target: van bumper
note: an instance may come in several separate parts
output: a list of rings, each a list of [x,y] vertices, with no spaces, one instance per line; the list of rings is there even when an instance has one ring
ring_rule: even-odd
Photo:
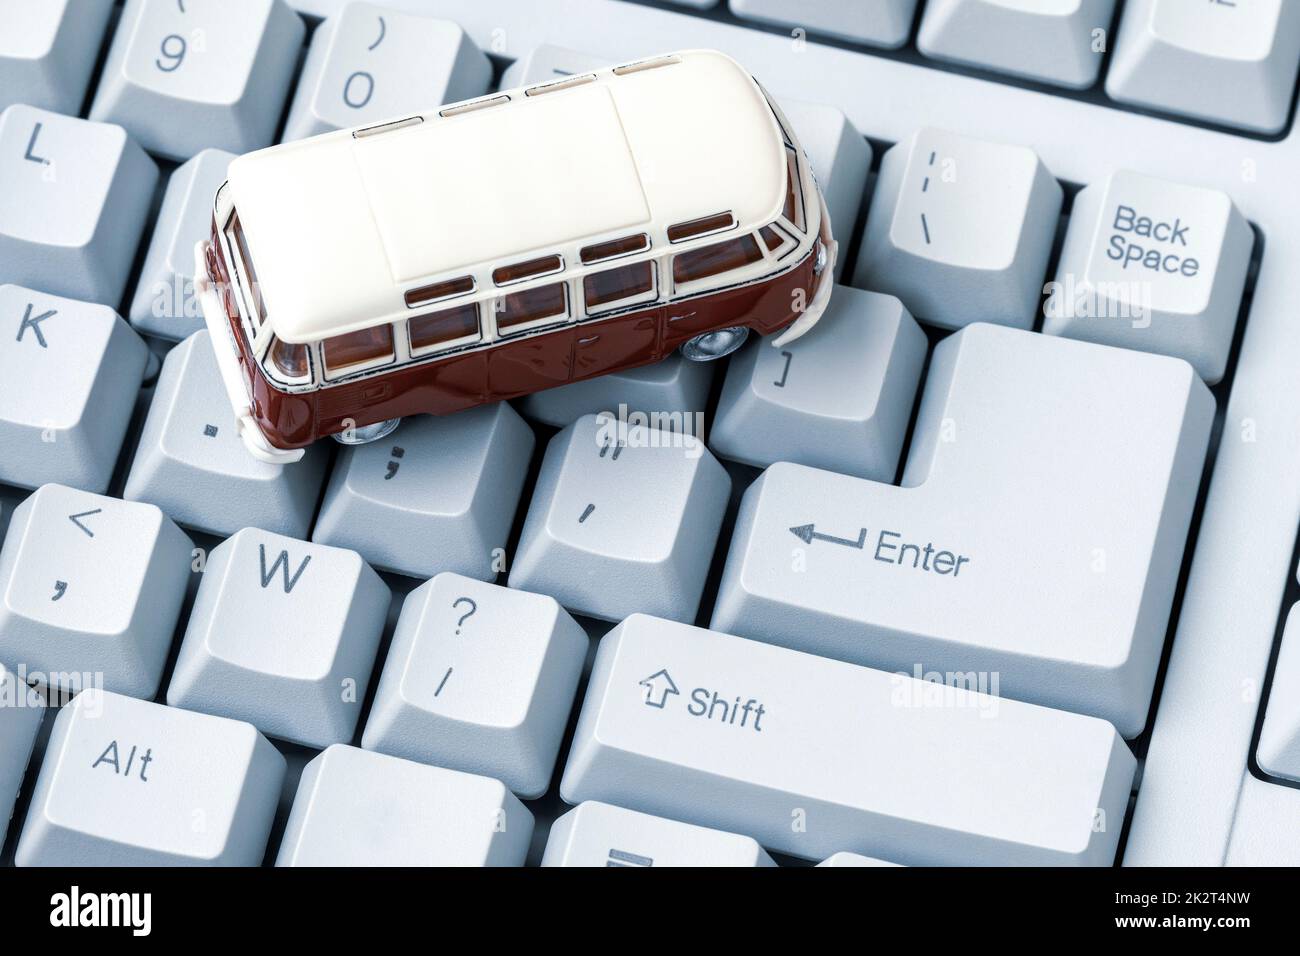
[[[234,413],[238,432],[246,448],[256,459],[273,464],[286,464],[298,461],[303,457],[304,449],[282,449],[271,444],[266,438],[253,416],[248,391],[245,386],[232,336],[231,321],[217,293],[208,267],[209,241],[203,240],[195,245],[195,288],[210,338],[223,384]]]
[[[815,291],[812,299],[799,317],[777,336],[770,340],[773,346],[781,348],[803,336],[815,326],[824,314],[829,304],[834,285],[834,271],[838,255],[839,244],[833,237],[829,212],[824,198],[819,192],[821,215],[821,225],[818,241],[819,250],[814,254],[822,256],[820,267],[815,269]]]

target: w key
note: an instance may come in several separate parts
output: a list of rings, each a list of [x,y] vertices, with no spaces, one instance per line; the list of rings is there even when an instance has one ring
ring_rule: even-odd
[[[389,606],[390,590],[356,552],[309,543],[255,529],[243,529],[214,549],[208,559],[167,695],[169,705],[248,721],[269,735],[317,748],[349,740],[356,726]]]
[[[1144,725],[1214,413],[1213,397],[1189,365],[1180,360],[978,324],[944,340],[935,351],[901,488],[790,464],[773,465],[745,492],[712,620],[715,629],[885,669],[997,678],[1001,695],[1102,717],[1131,737]]]

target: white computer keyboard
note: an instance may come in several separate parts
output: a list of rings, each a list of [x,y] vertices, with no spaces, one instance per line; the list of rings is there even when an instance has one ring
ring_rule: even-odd
[[[48,0],[0,0],[0,698],[0,800],[5,862],[34,865],[201,863],[654,865],[1201,864],[1300,863],[1300,618],[1290,627],[1300,515],[1300,356],[1296,107],[1300,3],[1089,0],[1042,9],[1012,0],[383,0]],[[675,359],[445,418],[410,421],[381,442],[344,449],[320,442],[296,465],[266,465],[244,452],[192,293],[192,256],[231,158],[247,150],[654,53],[703,46],[736,56],[782,104],[809,154],[842,246],[831,310],[815,332],[784,350],[754,342],[719,368]],[[624,406],[698,437],[632,426],[611,454],[594,413]],[[55,714],[24,690],[24,681],[55,697],[96,682]]]

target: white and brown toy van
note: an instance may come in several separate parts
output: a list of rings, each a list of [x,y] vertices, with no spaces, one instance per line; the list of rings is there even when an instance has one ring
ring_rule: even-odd
[[[694,50],[480,98],[369,127],[328,134],[251,153],[234,161],[215,199],[212,238],[198,247],[201,302],[217,356],[246,444],[264,460],[293,461],[309,443],[329,434],[361,442],[385,436],[404,415],[443,414],[662,359],[679,347],[692,360],[716,359],[740,346],[751,329],[785,343],[810,329],[826,308],[836,252],[826,208],[803,151],[779,109],[740,64],[717,52]]]

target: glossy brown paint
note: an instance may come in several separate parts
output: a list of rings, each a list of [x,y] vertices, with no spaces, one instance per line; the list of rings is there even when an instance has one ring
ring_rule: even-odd
[[[215,225],[207,262],[210,277],[217,283],[237,347],[238,358],[251,398],[252,415],[270,444],[283,449],[303,448],[320,438],[353,428],[418,414],[449,414],[491,401],[506,400],[567,383],[663,360],[684,342],[701,333],[733,326],[746,326],[766,336],[780,330],[797,318],[796,301],[811,302],[821,282],[830,280],[830,270],[815,276],[813,251],[789,272],[765,280],[607,317],[596,317],[466,351],[304,392],[286,392],[269,381],[256,360],[242,330],[228,270]],[[823,224],[822,242],[831,242]]]

